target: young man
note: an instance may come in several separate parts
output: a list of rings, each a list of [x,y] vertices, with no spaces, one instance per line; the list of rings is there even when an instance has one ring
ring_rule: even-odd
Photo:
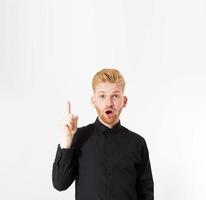
[[[148,149],[144,138],[143,137],[121,125],[119,117],[123,108],[126,107],[128,99],[124,94],[125,82],[121,73],[115,69],[103,69],[96,73],[92,81],[93,92],[94,94],[91,98],[91,102],[97,112],[98,116],[95,122],[78,128],[77,125],[78,116],[74,116],[71,112],[70,102],[68,102],[68,115],[63,124],[63,129],[60,144],[58,144],[55,160],[53,164],[52,175],[53,187],[60,191],[66,190],[75,180],[75,200],[154,200],[153,184],[153,180],[149,157]]]

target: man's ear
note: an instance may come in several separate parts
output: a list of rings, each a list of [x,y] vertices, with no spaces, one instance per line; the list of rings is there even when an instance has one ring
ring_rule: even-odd
[[[127,96],[124,96],[123,108],[124,107],[126,107],[128,100]]]

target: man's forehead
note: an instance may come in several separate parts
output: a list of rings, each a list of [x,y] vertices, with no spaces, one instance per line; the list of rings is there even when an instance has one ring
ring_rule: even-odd
[[[105,82],[101,82],[103,83],[98,83],[100,84],[96,85],[96,89],[103,90],[110,88],[108,89],[114,89],[118,90],[119,88],[119,91],[121,87],[119,83],[115,83]]]
[[[109,91],[106,90],[97,90],[97,93],[105,93]],[[120,93],[122,91],[118,90],[115,90],[111,92],[115,93]]]

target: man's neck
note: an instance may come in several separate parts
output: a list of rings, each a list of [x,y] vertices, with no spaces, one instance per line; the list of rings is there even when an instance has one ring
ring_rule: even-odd
[[[117,120],[112,124],[108,124],[102,121],[100,117],[98,116],[99,121],[106,126],[111,129],[113,127],[119,122],[119,118],[117,118]]]

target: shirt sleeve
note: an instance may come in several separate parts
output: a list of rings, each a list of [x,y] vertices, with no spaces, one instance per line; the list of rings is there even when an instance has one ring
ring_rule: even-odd
[[[75,155],[75,149],[71,147],[67,149],[61,148],[60,144],[58,144],[55,159],[53,164],[52,175],[52,181],[54,188],[60,191],[66,190],[73,182],[75,180],[77,173],[77,159]]]
[[[154,200],[154,186],[152,172],[150,162],[148,149],[145,140],[143,140],[143,142],[142,159],[141,167],[139,175],[137,179],[137,187],[138,199],[141,200]]]

